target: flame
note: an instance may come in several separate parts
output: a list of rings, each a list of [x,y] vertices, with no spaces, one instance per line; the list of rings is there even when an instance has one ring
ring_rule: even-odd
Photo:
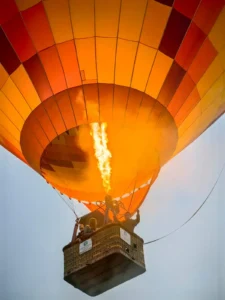
[[[108,139],[106,129],[108,124],[104,122],[100,124],[98,123],[92,123],[90,124],[91,128],[91,132],[90,132],[93,138],[94,143],[95,155],[97,159],[98,163],[98,167],[100,171],[104,189],[108,194],[111,189],[110,180],[111,182],[111,171],[110,160],[112,156],[111,152],[109,150],[107,145],[108,143]]]

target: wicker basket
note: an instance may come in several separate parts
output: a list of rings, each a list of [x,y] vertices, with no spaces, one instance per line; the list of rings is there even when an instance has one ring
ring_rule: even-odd
[[[86,241],[80,244],[70,244],[64,247],[64,279],[75,287],[81,290],[91,296],[96,296],[124,282],[145,272],[145,266],[143,248],[143,240],[134,233],[129,233],[118,224],[110,224],[97,231]]]

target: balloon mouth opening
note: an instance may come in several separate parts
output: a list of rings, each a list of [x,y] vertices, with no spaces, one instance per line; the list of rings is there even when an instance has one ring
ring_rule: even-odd
[[[113,150],[112,143],[110,143],[110,137],[104,135],[107,131],[104,132],[103,137],[107,139],[107,143],[102,138],[101,134],[95,136],[96,141],[93,136],[93,128],[94,126],[98,134],[102,129],[102,123],[105,128],[109,127],[109,134],[113,126],[105,122],[85,124],[73,128],[56,137],[46,148],[41,158],[41,171],[44,178],[54,187],[62,193],[67,195],[72,198],[77,198],[80,202],[89,203],[89,199],[81,196],[81,197],[71,194],[69,190],[63,189],[62,185],[66,183],[72,187],[76,184],[78,185],[90,179],[89,173],[94,172],[95,176],[95,180],[98,176],[98,184],[102,194],[96,199],[90,202],[97,203],[97,202],[102,203],[107,196],[114,200],[119,201],[126,198],[147,186],[150,185],[151,179],[151,175],[143,182],[139,182],[138,184],[133,180],[127,190],[122,193],[113,193],[113,187],[114,187],[111,176],[113,172]],[[101,173],[101,166],[103,169],[103,173]],[[105,165],[109,169],[104,169]],[[106,178],[102,176],[106,174]],[[109,186],[105,185],[109,183]]]
[[[114,199],[125,198],[132,191],[137,191],[142,185],[147,184],[154,171],[159,164],[162,166],[171,156],[176,146],[177,140],[177,130],[175,122],[166,108],[157,101],[142,92],[126,87],[99,83],[98,88],[107,94],[100,93],[96,101],[87,101],[89,93],[84,96],[85,92],[97,88],[96,84],[90,84],[83,89],[80,87],[72,88],[67,91],[59,93],[57,97],[51,97],[37,107],[30,115],[23,127],[21,138],[21,144],[24,156],[32,167],[38,171],[49,183],[63,194],[81,201],[85,200],[89,202],[103,201],[107,193]],[[61,101],[58,105],[62,105],[65,112],[71,112],[70,119],[63,118],[68,129],[63,130],[63,121],[60,128],[56,133],[57,126],[52,119],[52,130],[48,121],[51,114],[47,110],[52,107],[56,108],[57,98]],[[112,105],[108,106],[109,96],[115,96]],[[37,137],[39,145],[34,148]],[[74,115],[73,120],[71,108],[73,108]],[[69,93],[71,98],[67,99]]]

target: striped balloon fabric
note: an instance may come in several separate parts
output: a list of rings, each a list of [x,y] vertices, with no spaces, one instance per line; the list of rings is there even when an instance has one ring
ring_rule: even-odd
[[[98,166],[91,129],[94,124],[106,124],[107,146],[110,153],[110,194],[115,198],[122,198],[123,209],[132,213],[141,205],[148,191],[151,178],[157,174],[162,166],[192,142],[225,112],[225,0],[43,0],[0,0],[0,144],[40,174],[54,187],[62,193],[86,203],[91,210],[96,209],[96,201],[104,201],[105,191],[100,170]]]

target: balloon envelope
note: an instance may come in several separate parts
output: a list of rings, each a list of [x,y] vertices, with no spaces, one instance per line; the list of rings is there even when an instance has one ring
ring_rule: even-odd
[[[89,208],[93,210],[96,206],[94,202],[103,200],[105,193],[94,150],[93,139],[90,133],[91,124],[104,122],[107,126],[108,149],[111,153],[111,193],[113,197],[123,197],[124,209],[134,212],[143,201],[149,188],[149,181],[167,161],[186,147],[208,128],[225,110],[225,98],[224,94],[225,82],[225,9],[223,0],[197,0],[191,1],[173,0],[89,0],[83,1],[73,0],[0,0],[0,144],[30,166],[61,192],[71,197],[90,202]],[[134,189],[134,195],[126,195]]]

